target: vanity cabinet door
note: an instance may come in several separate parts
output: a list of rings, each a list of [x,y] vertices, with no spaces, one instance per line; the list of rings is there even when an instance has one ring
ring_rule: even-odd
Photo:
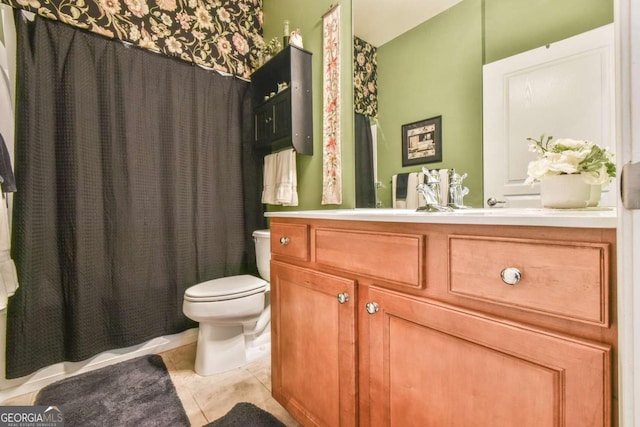
[[[304,426],[357,426],[356,403],[356,373],[355,316],[356,298],[354,281],[290,265],[276,261],[271,261],[272,329],[272,395]]]
[[[369,325],[368,341],[369,367],[370,424],[378,426],[533,426],[609,426],[611,422],[610,347],[502,320],[440,303],[422,301],[372,287],[368,292],[369,314],[363,310],[361,320]]]

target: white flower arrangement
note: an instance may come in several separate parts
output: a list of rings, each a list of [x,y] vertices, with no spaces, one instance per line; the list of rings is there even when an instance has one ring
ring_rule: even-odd
[[[553,140],[552,136],[546,137],[542,135],[539,140],[528,138],[530,152],[538,153],[538,159],[530,162],[528,166],[528,177],[524,183],[530,184],[547,176],[562,174],[580,174],[587,184],[598,185],[606,185],[610,183],[612,177],[616,177],[616,167],[614,162],[614,155],[606,148],[602,148],[590,141],[583,140],[563,139]]]

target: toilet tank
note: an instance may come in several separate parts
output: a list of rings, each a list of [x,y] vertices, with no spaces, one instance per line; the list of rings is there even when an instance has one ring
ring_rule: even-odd
[[[257,267],[260,275],[263,279],[269,281],[270,279],[270,231],[268,228],[263,230],[257,230],[253,232],[253,235],[255,246]]]

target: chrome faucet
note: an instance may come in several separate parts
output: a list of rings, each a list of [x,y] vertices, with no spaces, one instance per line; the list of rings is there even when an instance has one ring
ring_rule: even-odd
[[[451,169],[449,177],[449,201],[448,205],[455,209],[464,209],[469,207],[464,205],[463,197],[469,193],[469,189],[466,187],[462,187],[463,180],[468,176],[465,172],[463,175],[458,174],[455,169]]]
[[[427,181],[426,183],[417,184],[416,191],[424,197],[426,204],[424,207],[418,207],[417,211],[442,212],[448,212],[453,211],[453,209],[442,204],[440,181],[440,173],[436,170],[431,171],[423,166],[422,170]]]

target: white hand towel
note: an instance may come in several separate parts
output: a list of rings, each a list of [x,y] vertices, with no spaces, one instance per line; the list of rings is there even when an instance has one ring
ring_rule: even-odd
[[[440,182],[441,196],[442,205],[447,206],[449,199],[449,173],[448,169],[439,169],[440,178]]]
[[[401,209],[406,207],[406,199],[398,199],[397,196],[397,174],[392,175],[392,208],[397,209]]]
[[[276,202],[286,206],[298,206],[297,184],[296,155],[294,149],[286,149],[277,153],[276,170]]]
[[[407,185],[407,193],[405,199],[399,199],[396,193],[397,179],[397,175],[392,175],[392,207],[396,209],[417,209],[418,206],[425,206],[426,204],[422,197],[418,193],[416,190],[417,185],[424,182],[424,174],[421,172],[413,172],[408,174]]]
[[[406,207],[407,195],[409,188],[409,173],[403,173],[399,174],[392,175],[392,207],[398,209],[402,209]]]
[[[290,155],[291,179],[292,195],[290,203],[283,203],[284,205],[289,206],[298,206],[297,180],[297,167],[296,152],[292,148]]]
[[[409,174],[407,186],[406,208],[411,209],[417,209],[419,200],[418,198],[419,194],[416,190],[418,183],[418,172],[413,172]]]
[[[267,204],[277,204],[276,199],[276,172],[277,154],[269,154],[264,157],[263,184],[262,199],[262,203]]]

